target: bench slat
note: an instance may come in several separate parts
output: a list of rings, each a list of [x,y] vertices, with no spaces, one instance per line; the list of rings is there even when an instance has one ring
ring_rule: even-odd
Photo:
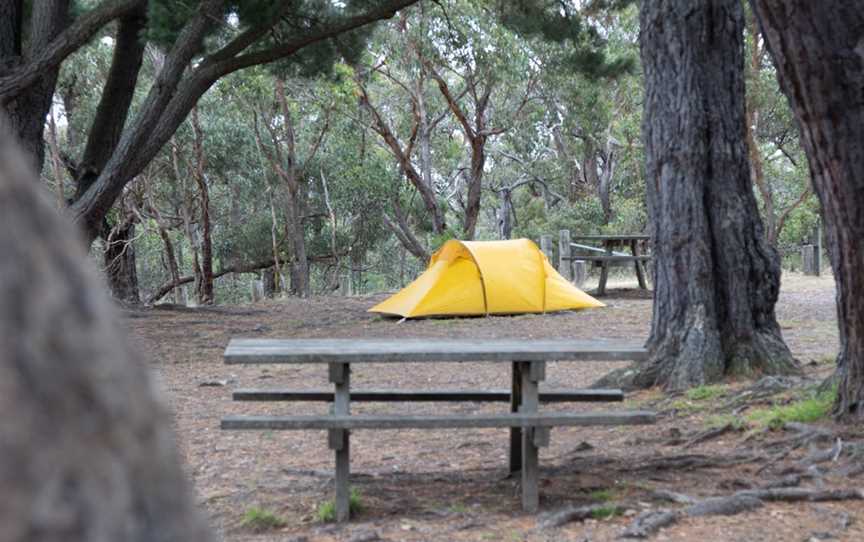
[[[655,424],[655,413],[646,411],[624,411],[620,412],[574,413],[512,414],[488,414],[461,416],[428,415],[412,416],[399,415],[309,416],[229,416],[222,419],[221,429],[256,430],[266,429],[273,430],[342,429],[406,429],[415,428],[422,429],[536,427]]]
[[[576,255],[571,257],[570,260],[581,261],[603,262],[618,263],[623,263],[639,261],[643,262],[650,261],[654,258],[648,255],[633,256],[625,255],[597,256],[593,256],[589,255],[583,256]]]
[[[466,390],[406,390],[372,389],[351,391],[350,396],[351,401],[369,402],[509,402],[511,395],[508,389],[482,391]],[[263,389],[238,389],[233,392],[233,399],[237,401],[305,401],[332,402],[334,395],[333,390]],[[613,389],[573,389],[567,390],[540,391],[540,402],[545,403],[574,402],[619,402],[624,400],[623,390]]]
[[[446,341],[417,339],[246,339],[235,338],[231,340],[224,354],[226,364],[305,363],[409,362],[439,361],[460,362],[472,361],[497,362],[528,361],[638,361],[647,359],[647,351],[641,345],[617,341],[533,340],[489,340],[455,339]]]

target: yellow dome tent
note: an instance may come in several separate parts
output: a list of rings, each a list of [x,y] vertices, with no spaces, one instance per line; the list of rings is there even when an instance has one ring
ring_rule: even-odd
[[[550,264],[545,256],[532,241],[525,239],[502,241],[448,241],[432,256],[428,269],[404,289],[368,311],[407,317],[537,313],[605,306],[600,302],[584,293],[561,276]]]

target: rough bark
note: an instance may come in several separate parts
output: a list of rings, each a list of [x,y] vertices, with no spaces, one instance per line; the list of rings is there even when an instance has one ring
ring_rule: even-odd
[[[0,69],[4,73],[21,60],[22,48],[23,0],[0,0]]]
[[[26,151],[32,158],[36,171],[41,171],[44,158],[44,141],[43,134],[46,116],[50,108],[59,70],[59,64],[42,71],[25,92],[4,103],[13,130]],[[69,0],[35,0],[30,7],[29,27],[26,51],[22,52],[26,59],[36,57],[49,46],[68,24]]]
[[[136,224],[135,216],[128,215],[112,227],[105,240],[105,249],[103,254],[106,276],[112,295],[115,299],[127,305],[140,305],[139,287],[137,275],[137,263],[134,243]]]
[[[203,146],[203,133],[198,119],[197,108],[193,108],[191,118],[191,124],[193,128],[193,157],[194,163],[192,168],[193,176],[199,192],[200,228],[201,239],[200,248],[200,281],[197,285],[197,291],[198,303],[202,305],[210,305],[214,303],[214,287],[211,222],[210,217],[210,203],[209,188],[205,174],[206,162]]]
[[[26,59],[15,58],[13,62],[4,64],[5,69],[0,76],[0,105],[4,105],[24,93],[29,91],[29,87],[40,80],[45,73],[57,69],[64,60],[86,43],[103,27],[111,21],[145,5],[147,0],[104,1],[97,7],[80,16],[40,50],[28,55]],[[19,0],[1,0],[0,5],[0,20],[11,23],[15,16],[21,18],[23,14],[20,7],[23,3]],[[5,47],[8,37],[17,35],[5,33],[16,26],[13,22],[9,27],[0,23],[1,36],[0,45]],[[8,38],[8,41],[18,40],[20,49],[20,23],[17,37]],[[48,0],[41,3],[48,5],[61,3]],[[9,19],[5,18],[6,13],[12,14]]]
[[[70,224],[65,223],[36,190],[35,174],[23,166],[26,162],[5,136],[0,136],[0,251],[5,256],[0,259],[0,409],[7,414],[0,422],[0,540],[11,542],[39,541],[205,541],[211,538],[193,503],[190,485],[180,464],[166,407],[160,402],[145,363],[134,352],[118,327],[119,319],[91,269]]]
[[[744,130],[743,9],[738,0],[665,0],[641,4],[641,51],[646,80],[643,131],[646,154],[647,197],[655,255],[655,291],[651,334],[647,343],[651,358],[632,375],[634,386],[661,385],[668,389],[681,389],[718,380],[727,375],[785,374],[798,372],[798,366],[782,339],[774,311],[779,289],[780,268],[777,253],[765,241],[750,178]]]
[[[146,25],[146,11],[143,5],[119,20],[111,65],[89,133],[85,149],[77,168],[76,191],[73,201],[79,199],[90,187],[104,167],[119,142],[133,97],[143,59],[145,44],[142,35]]]
[[[308,263],[304,219],[306,212],[308,196],[308,185],[296,151],[296,134],[294,122],[285,94],[283,80],[276,80],[276,99],[282,112],[283,122],[283,132],[285,147],[283,156],[280,143],[273,133],[273,143],[277,159],[277,171],[286,185],[288,200],[285,210],[286,218],[286,233],[292,250],[290,265],[290,289],[293,294],[302,297],[309,297],[311,293],[310,268]]]
[[[196,232],[196,205],[194,192],[189,188],[186,177],[181,170],[180,161],[180,149],[175,140],[171,140],[171,148],[172,166],[175,183],[182,188],[182,201],[179,207],[179,212],[183,225],[183,232],[188,242],[191,254],[191,266],[196,288],[196,293],[200,291],[203,280],[201,267],[199,259],[200,245]],[[196,303],[201,301],[196,294]],[[179,261],[183,262],[182,255]]]
[[[839,392],[835,412],[840,416],[860,420],[864,413],[864,296],[864,272],[864,171],[864,102],[861,98],[861,90],[864,85],[864,11],[860,2],[832,0],[816,3],[800,0],[750,0],[774,61],[782,90],[789,99],[801,133],[801,141],[808,158],[813,186],[821,203],[829,254],[836,283],[840,348],[838,359]]]

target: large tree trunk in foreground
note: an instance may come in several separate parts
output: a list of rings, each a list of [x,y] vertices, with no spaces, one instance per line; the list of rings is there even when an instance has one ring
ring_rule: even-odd
[[[204,541],[210,536],[195,509],[186,476],[180,466],[168,414],[157,398],[145,364],[135,356],[116,324],[118,319],[93,272],[87,268],[82,242],[71,234],[76,229],[63,221],[37,193],[35,175],[24,167],[21,151],[12,147],[9,136],[0,135],[0,276],[0,410],[5,414],[0,422],[0,539],[5,542],[46,541]]]
[[[726,375],[785,374],[799,370],[783,340],[773,311],[779,292],[780,262],[773,248],[765,241],[750,178],[745,144],[743,58],[743,10],[738,0],[662,0],[641,3],[641,51],[646,80],[643,131],[646,154],[647,198],[653,233],[656,283],[651,334],[648,343],[651,359],[631,375],[633,385],[644,387],[660,385],[668,389],[681,389],[722,379]]]
[[[830,257],[837,287],[837,296],[840,349],[838,359],[839,393],[836,412],[839,416],[864,417],[864,101],[861,96],[864,85],[864,2],[843,0],[808,1],[802,0],[751,0],[776,67],[782,89],[789,99],[801,132],[801,140],[808,157],[813,185],[821,202]]]

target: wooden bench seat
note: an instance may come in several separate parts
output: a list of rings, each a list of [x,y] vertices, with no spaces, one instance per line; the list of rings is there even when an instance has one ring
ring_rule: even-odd
[[[506,389],[494,390],[410,390],[370,389],[370,390],[350,390],[350,400],[360,402],[511,402],[511,391]],[[333,390],[264,389],[263,389],[238,389],[233,392],[233,401],[284,401],[307,402],[333,402],[335,395]],[[618,389],[573,389],[569,390],[540,390],[538,400],[542,403],[581,402],[620,402],[624,400],[624,392]]]
[[[229,416],[222,419],[221,428],[233,430],[262,430],[353,429],[407,429],[416,428],[423,429],[541,427],[570,426],[635,425],[655,423],[655,414],[647,411],[623,411],[618,412],[574,413],[544,413],[530,414],[514,413],[463,415],[350,415],[290,416]]]

